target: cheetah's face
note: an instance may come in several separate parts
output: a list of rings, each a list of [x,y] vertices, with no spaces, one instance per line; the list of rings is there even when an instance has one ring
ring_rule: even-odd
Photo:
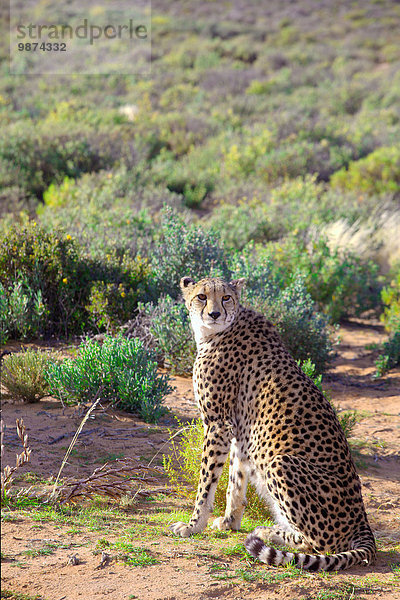
[[[197,344],[206,337],[222,331],[231,325],[235,319],[239,309],[239,293],[246,280],[241,279],[227,283],[221,279],[215,278],[211,278],[203,279],[196,283],[189,277],[182,277],[180,284],[187,308],[188,308]]]

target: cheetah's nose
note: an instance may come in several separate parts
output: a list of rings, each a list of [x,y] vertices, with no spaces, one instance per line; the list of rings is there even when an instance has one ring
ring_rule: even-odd
[[[210,315],[215,321],[221,314],[221,313],[217,311],[212,311],[214,312],[209,313],[209,317]]]

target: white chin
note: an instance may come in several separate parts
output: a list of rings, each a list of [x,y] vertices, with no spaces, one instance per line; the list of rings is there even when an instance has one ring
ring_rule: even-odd
[[[222,323],[216,322],[206,322],[199,319],[192,320],[192,325],[195,335],[197,342],[206,337],[224,330],[228,325],[228,324],[221,322]]]
[[[204,322],[203,320],[202,324],[204,329],[206,329],[210,332],[217,332],[222,330],[226,328],[227,324],[224,322],[215,322],[217,321],[209,322]]]

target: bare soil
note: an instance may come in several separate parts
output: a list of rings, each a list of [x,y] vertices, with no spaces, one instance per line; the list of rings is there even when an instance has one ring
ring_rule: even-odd
[[[241,556],[224,553],[223,548],[234,539],[238,545],[243,543],[247,532],[221,534],[220,539],[207,533],[194,539],[177,540],[168,533],[168,518],[159,535],[150,534],[156,525],[155,516],[160,510],[167,513],[187,508],[184,501],[171,495],[156,495],[169,485],[162,473],[150,486],[154,501],[150,503],[142,500],[125,509],[127,523],[148,526],[142,538],[135,538],[135,547],[145,547],[158,564],[146,566],[128,566],[110,551],[110,561],[101,568],[100,540],[114,541],[123,533],[124,524],[105,518],[103,528],[75,526],[54,520],[35,520],[35,510],[5,509],[2,530],[2,588],[49,600],[73,600],[101,598],[151,600],[221,599],[225,600],[359,598],[400,599],[399,570],[392,566],[400,562],[400,369],[395,369],[382,379],[372,379],[377,351],[365,347],[385,340],[385,333],[379,324],[353,319],[341,327],[337,356],[324,384],[338,410],[358,410],[357,423],[350,441],[359,470],[368,517],[377,539],[379,553],[375,565],[355,568],[335,574],[303,574],[291,577],[280,570],[259,566]],[[170,411],[157,426],[149,426],[132,415],[111,409],[101,409],[86,423],[62,476],[81,479],[105,462],[122,456],[138,458],[143,464],[152,459],[154,465],[162,465],[161,454],[168,451],[169,429],[176,428],[175,415],[183,422],[198,416],[190,379],[175,377],[176,389],[166,401]],[[82,408],[62,407],[55,399],[47,398],[36,404],[3,403],[3,418],[6,424],[4,464],[13,465],[21,446],[15,431],[15,419],[23,417],[27,427],[32,454],[30,463],[24,467],[25,475],[15,483],[20,487],[56,476],[65,453],[84,413]],[[71,564],[70,555],[78,556],[78,564]],[[52,552],[39,552],[50,547]],[[251,581],[253,572],[259,575]]]

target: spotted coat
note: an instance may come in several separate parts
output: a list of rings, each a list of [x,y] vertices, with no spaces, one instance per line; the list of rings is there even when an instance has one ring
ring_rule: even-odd
[[[245,545],[249,553],[271,566],[291,562],[311,571],[344,569],[356,564],[373,562],[375,555],[375,542],[367,519],[361,494],[361,486],[347,442],[332,406],[315,385],[302,371],[284,346],[274,326],[263,316],[239,305],[239,292],[245,280],[227,283],[219,279],[204,279],[197,283],[185,276],[180,284],[190,314],[198,348],[193,374],[194,390],[204,424],[204,442],[200,478],[194,510],[189,524],[177,523],[172,526],[173,532],[184,537],[204,530],[211,512],[216,488],[222,468],[230,451],[230,475],[225,516],[214,520],[213,528],[239,530],[246,503],[246,489],[248,481],[254,483],[258,492],[268,503],[276,523],[276,527],[258,527],[248,536]],[[269,543],[287,545],[301,551],[296,553],[274,549]]]

